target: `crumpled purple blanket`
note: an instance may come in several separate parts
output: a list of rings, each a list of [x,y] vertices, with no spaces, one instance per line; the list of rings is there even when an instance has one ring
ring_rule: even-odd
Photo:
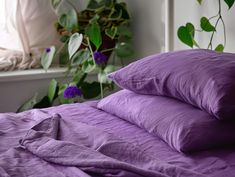
[[[143,176],[150,177],[174,177],[180,176],[201,177],[202,175],[192,171],[162,162],[148,155],[137,147],[109,133],[90,125],[76,121],[68,123],[60,115],[56,114],[51,117],[45,119],[33,126],[20,141],[19,145],[0,154],[0,177],[86,177],[93,176],[97,177],[101,176],[118,177],[139,177]],[[71,134],[71,129],[73,129],[73,134]]]

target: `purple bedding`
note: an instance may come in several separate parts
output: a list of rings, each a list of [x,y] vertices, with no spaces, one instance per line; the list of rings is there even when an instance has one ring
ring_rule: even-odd
[[[205,150],[228,145],[235,144],[235,122],[219,121],[211,115],[193,106],[169,97],[146,95],[137,94],[131,91],[124,89],[109,96],[99,101],[97,107],[105,111],[130,122],[161,138],[163,140],[171,147],[181,152],[187,153],[201,150]]]
[[[101,176],[136,177],[143,176],[152,177],[156,176],[158,177],[167,176],[172,177],[207,176],[211,177],[234,176],[235,172],[235,147],[207,151],[203,151],[189,155],[183,154],[171,149],[168,145],[159,138],[150,134],[146,131],[126,121],[96,108],[96,102],[90,103],[74,104],[55,107],[42,110],[33,110],[17,114],[12,113],[0,114],[0,177],[50,177],[54,176],[59,177],[78,177]]]
[[[189,49],[187,50],[176,51],[152,55],[136,61],[121,69],[109,75],[110,78],[118,85],[122,88],[141,94],[168,96],[180,100],[198,107],[219,119],[223,120],[234,119],[235,115],[235,84],[234,80],[235,76],[235,54],[231,53],[217,52],[211,50],[201,49]]]

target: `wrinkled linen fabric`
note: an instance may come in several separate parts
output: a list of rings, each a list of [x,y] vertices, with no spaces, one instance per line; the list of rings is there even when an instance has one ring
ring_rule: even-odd
[[[58,38],[56,30],[54,24],[57,18],[51,6],[50,1],[46,0],[13,0],[9,1],[5,0],[6,18],[6,23],[3,29],[1,29],[0,34],[1,39],[0,44],[0,48],[2,48],[0,51],[0,71],[4,71],[18,69],[26,69],[38,67],[40,63],[40,57],[43,50],[49,46],[58,44]]]
[[[76,136],[76,141],[69,139],[70,133],[70,128],[67,123],[58,115],[54,115],[33,126],[20,141],[20,145],[3,153],[0,157],[1,161],[0,160],[1,171],[10,176],[17,174],[18,177],[27,175],[28,176],[64,176],[59,174],[59,172],[50,171],[46,167],[53,164],[77,168],[79,169],[68,172],[69,176],[81,175],[81,171],[87,173],[85,176],[92,174],[91,176],[100,176],[139,177],[143,176],[160,177],[169,177],[173,175],[182,176],[204,176],[204,175],[184,169],[165,163],[153,158],[137,147],[116,137],[109,133],[104,132],[92,126],[82,123],[77,122],[74,136]],[[62,140],[60,139],[66,135],[66,140]],[[31,168],[33,164],[34,169]],[[31,154],[35,156],[33,158]],[[38,170],[37,166],[40,166]],[[45,169],[42,172],[41,169]]]
[[[118,85],[122,88],[124,88],[140,94],[144,94],[168,96],[185,102],[195,106],[209,113],[219,119],[224,120],[232,119],[235,120],[235,84],[234,80],[235,76],[235,54],[218,52],[202,49],[191,49],[189,50],[178,51],[153,55],[137,61],[109,75],[110,78]]]
[[[117,117],[96,108],[97,102],[89,103],[64,105],[41,110],[33,110],[17,114],[13,113],[8,113],[0,114],[0,176],[15,176],[19,177],[24,176],[31,177],[64,176],[74,177],[80,176],[84,177],[91,176],[122,176],[137,169],[139,176],[147,176],[141,172],[151,170],[154,174],[158,174],[172,177],[205,176],[210,177],[233,176],[235,171],[235,147],[231,147],[226,149],[220,149],[191,154],[186,155],[173,150],[159,138],[150,134],[137,126]],[[100,163],[98,156],[108,160],[116,166],[121,163],[125,169],[112,169],[109,165]],[[85,158],[94,153],[91,158]],[[86,150],[80,152],[81,148]],[[104,168],[99,168],[101,164]],[[55,117],[59,114],[60,118]],[[79,156],[82,158],[74,158]],[[84,152],[84,157],[81,153]]]
[[[191,152],[221,147],[235,144],[235,120],[233,123],[224,121],[219,121],[209,114],[193,106],[177,100],[168,97],[145,95],[140,95],[128,90],[122,90],[103,99],[99,102],[97,107],[107,112],[130,122],[161,138],[171,147],[181,152]]]

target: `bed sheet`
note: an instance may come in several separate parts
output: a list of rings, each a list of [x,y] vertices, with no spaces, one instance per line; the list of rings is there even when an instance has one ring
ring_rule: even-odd
[[[141,151],[155,159],[162,162],[182,169],[186,169],[199,174],[210,177],[220,177],[225,175],[230,177],[235,176],[235,147],[229,147],[225,148],[198,152],[199,153],[183,154],[172,149],[164,142],[159,138],[132,124],[108,113],[97,109],[96,107],[97,101],[93,102],[89,102],[81,104],[75,104],[65,105],[39,110],[33,110],[17,114],[13,113],[8,113],[0,114],[0,155],[6,153],[10,149],[19,146],[19,141],[31,127],[55,114],[59,114],[63,118],[68,120],[73,119],[81,123],[96,127],[101,130],[114,135],[131,144],[141,149]],[[73,132],[71,128],[71,136],[76,136]],[[8,130],[7,133],[3,130]]]

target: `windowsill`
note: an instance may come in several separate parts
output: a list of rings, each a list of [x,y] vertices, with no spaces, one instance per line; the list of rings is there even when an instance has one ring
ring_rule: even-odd
[[[65,67],[59,67],[53,66],[55,67],[50,67],[47,72],[43,69],[42,68],[36,69],[22,70],[10,71],[4,72],[0,72],[0,83],[3,82],[21,81],[38,80],[46,79],[61,78],[65,77],[67,69],[69,68]],[[98,72],[99,71],[94,71],[89,75],[96,75]],[[118,69],[122,68],[120,67],[122,66],[117,66]]]
[[[67,68],[57,67],[53,67],[55,68],[49,68],[47,72],[43,69],[38,69],[22,70],[6,72],[0,72],[0,82],[4,82],[19,81],[32,80],[36,80],[50,78],[55,78],[64,77],[66,72]]]

